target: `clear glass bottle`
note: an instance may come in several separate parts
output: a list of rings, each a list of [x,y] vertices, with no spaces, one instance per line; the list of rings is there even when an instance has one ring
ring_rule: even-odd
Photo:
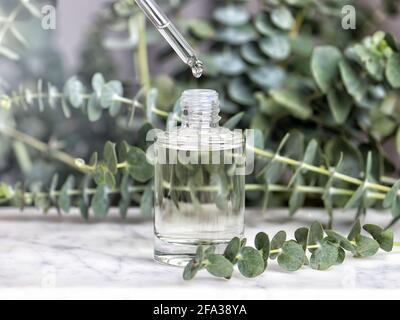
[[[175,265],[184,265],[194,255],[198,245],[215,246],[218,251],[222,251],[230,240],[235,236],[242,237],[244,230],[245,177],[244,172],[245,162],[244,143],[241,131],[232,131],[219,126],[219,103],[218,92],[211,90],[189,90],[184,92],[181,98],[181,126],[158,134],[155,145],[155,214],[154,218],[155,236],[155,259],[160,262]]]

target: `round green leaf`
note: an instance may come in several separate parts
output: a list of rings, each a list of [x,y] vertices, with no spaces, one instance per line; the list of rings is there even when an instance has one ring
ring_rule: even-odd
[[[187,281],[192,280],[200,269],[200,267],[197,261],[194,260],[196,259],[193,259],[185,266],[183,274],[183,279]]]
[[[278,257],[278,264],[284,269],[288,271],[296,271],[302,267],[304,262],[305,253],[302,246],[294,241],[286,241],[283,246],[281,253]]]
[[[352,107],[352,101],[351,97],[344,93],[338,91],[332,88],[328,93],[327,97],[330,110],[337,124],[342,124],[346,122],[351,111]]]
[[[295,22],[295,20],[290,10],[285,6],[281,6],[271,11],[271,19],[274,24],[278,27],[284,30],[290,30],[293,26]]]
[[[309,118],[312,114],[312,108],[301,95],[292,90],[284,89],[270,89],[270,95],[276,102],[289,111],[295,116],[301,119],[305,119]]]
[[[326,241],[321,244],[321,245],[318,249],[313,252],[311,257],[310,260],[310,264],[313,269],[320,270],[326,270],[337,263],[339,256],[339,251],[337,247],[330,243]]]
[[[104,184],[97,186],[97,188],[95,194],[92,200],[92,206],[94,213],[97,218],[105,218],[108,212],[109,208],[108,187]]]
[[[60,192],[58,199],[58,205],[61,210],[66,213],[70,212],[71,202],[71,198],[70,191],[73,189],[75,180],[73,176],[69,176],[63,186]]]
[[[259,42],[260,48],[262,52],[271,58],[279,61],[284,60],[288,58],[291,52],[291,48],[289,40],[286,36],[278,35],[274,35],[263,39]]]
[[[213,58],[214,63],[220,72],[222,74],[230,76],[233,76],[243,74],[246,69],[246,65],[240,57],[239,55],[231,52],[228,52],[217,55],[216,54]]]
[[[235,78],[229,82],[228,90],[228,94],[231,99],[235,102],[244,105],[249,106],[253,106],[256,102],[253,92],[246,82],[244,78]]]
[[[214,28],[208,21],[199,19],[192,19],[188,22],[189,24],[189,30],[197,37],[203,40],[207,40],[211,39],[215,37],[216,32]]]
[[[264,269],[265,264],[263,258],[259,252],[255,249],[251,247],[243,247],[240,252],[240,257],[238,263],[238,268],[241,274],[246,277],[249,278],[257,277],[264,272],[265,268]]]
[[[134,180],[141,182],[146,182],[152,178],[154,174],[154,169],[152,165],[147,161],[146,154],[140,149],[136,147],[131,147],[128,152],[127,157],[127,161],[129,166],[128,169],[129,173]]]
[[[82,106],[83,104],[84,99],[83,95],[85,91],[83,84],[76,78],[78,77],[71,77],[66,83],[64,87],[64,93],[65,97],[67,97],[69,101],[74,108],[78,108]]]
[[[338,64],[342,57],[342,55],[339,49],[335,47],[331,46],[321,46],[314,49],[312,56],[311,64],[311,68],[314,78],[321,90],[325,93],[329,91],[334,84],[338,74]]]
[[[355,255],[359,257],[367,257],[375,255],[378,251],[380,247],[379,243],[375,240],[361,235],[358,235],[355,240],[356,242],[356,250]]]
[[[225,25],[232,26],[240,26],[246,24],[250,19],[250,15],[248,11],[243,7],[241,6],[229,5],[228,6],[222,7],[217,8],[214,12],[214,19],[218,22]]]
[[[102,94],[102,90],[105,83],[105,80],[102,74],[98,73],[97,73],[93,76],[92,81],[92,87],[94,91],[96,98],[100,98]]]
[[[389,59],[386,66],[386,77],[388,81],[392,87],[397,89],[400,88],[400,53],[394,53]]]
[[[232,275],[233,271],[233,267],[232,263],[223,256],[221,255],[214,254],[210,254],[207,258],[208,262],[206,266],[207,271],[211,274],[216,277],[230,278]]]
[[[240,248],[240,240],[238,237],[234,237],[229,243],[224,252],[224,257],[232,263],[235,263],[237,255],[238,255]]]
[[[257,34],[252,25],[244,25],[246,26],[232,28],[234,27],[228,27],[218,31],[217,35],[218,39],[219,40],[228,44],[236,46],[245,44],[257,38]]]
[[[88,115],[89,121],[94,122],[95,122],[101,119],[102,113],[103,111],[99,101],[98,100],[95,93],[93,93],[90,97],[88,103]]]
[[[123,96],[123,87],[121,82],[117,81],[111,81],[103,86],[101,94],[100,102],[102,107],[106,109],[109,109],[110,113],[110,115],[115,116],[119,113],[121,106],[121,102],[117,101],[116,102],[116,98]]]
[[[249,63],[256,65],[264,65],[267,61],[267,60],[258,47],[255,43],[248,43],[241,47],[241,56]]]
[[[266,90],[271,89],[277,88],[281,87],[286,75],[285,70],[280,67],[272,64],[259,68],[251,69],[248,73],[249,78],[257,85]]]

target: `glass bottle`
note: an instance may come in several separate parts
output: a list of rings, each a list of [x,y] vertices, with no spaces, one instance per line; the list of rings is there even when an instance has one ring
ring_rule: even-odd
[[[184,265],[193,257],[198,245],[209,246],[214,246],[218,252],[223,251],[229,241],[234,237],[242,237],[244,230],[245,179],[244,172],[245,163],[244,140],[241,131],[232,131],[219,126],[219,101],[218,92],[211,90],[186,90],[181,97],[181,126],[158,134],[155,143],[155,212],[154,220],[155,236],[155,259],[160,262],[175,265]]]

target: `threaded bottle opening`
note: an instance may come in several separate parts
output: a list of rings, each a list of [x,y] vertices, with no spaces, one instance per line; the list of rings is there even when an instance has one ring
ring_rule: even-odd
[[[217,127],[221,118],[219,116],[220,108],[219,95],[215,90],[201,89],[193,89],[184,91],[181,97],[182,121],[182,125],[186,127],[202,128],[213,127]]]

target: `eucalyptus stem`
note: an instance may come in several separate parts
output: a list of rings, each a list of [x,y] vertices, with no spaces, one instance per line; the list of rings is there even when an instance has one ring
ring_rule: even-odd
[[[257,148],[253,147],[251,148],[254,152],[254,153],[260,156],[272,159],[272,158],[281,163],[296,167],[300,167],[308,171],[313,172],[330,177],[356,185],[360,186],[365,182],[359,179],[335,172],[331,172],[330,170],[323,166],[319,167],[312,165],[296,160],[283,156],[274,154],[274,153],[264,150]],[[366,184],[367,188],[376,190],[387,193],[392,189],[390,187],[375,183],[368,182]]]
[[[76,164],[76,159],[68,154],[64,152],[57,150],[52,149],[45,143],[33,137],[15,129],[11,127],[4,126],[0,126],[0,132],[31,147],[41,152],[49,155],[53,158],[71,167],[76,170],[83,172],[85,172],[81,167]]]
[[[138,29],[139,36],[138,51],[137,49],[138,59],[138,64],[140,80],[141,85],[145,88],[146,94],[150,89],[150,78],[149,73],[148,54],[147,50],[146,29],[146,21],[144,15],[140,14],[138,17],[139,31]]]

